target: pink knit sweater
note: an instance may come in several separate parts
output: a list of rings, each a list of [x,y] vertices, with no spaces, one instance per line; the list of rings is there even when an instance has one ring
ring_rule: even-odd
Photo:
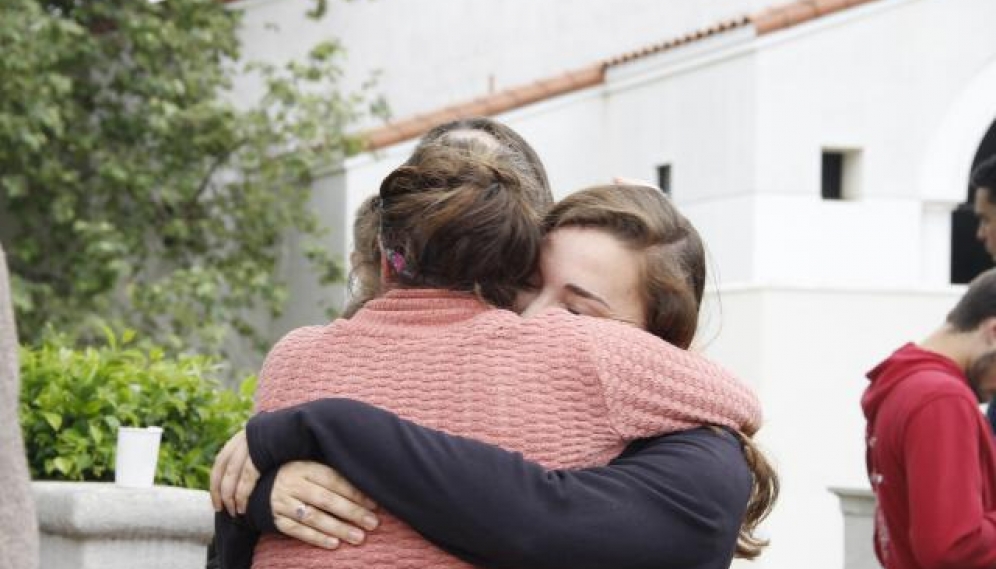
[[[627,441],[713,423],[753,431],[760,425],[760,408],[754,393],[724,370],[693,353],[683,351],[629,325],[552,310],[530,319],[486,306],[471,295],[435,290],[396,290],[369,303],[351,319],[292,331],[272,349],[262,369],[258,394],[259,410],[272,410],[323,397],[349,397],[388,409],[403,417],[443,431],[479,439],[516,451],[553,469],[603,465],[622,451]],[[253,568],[413,569],[470,567],[427,542],[400,520],[381,512],[382,525],[359,547],[345,545],[334,551],[323,550],[283,536],[265,535],[256,548]]]

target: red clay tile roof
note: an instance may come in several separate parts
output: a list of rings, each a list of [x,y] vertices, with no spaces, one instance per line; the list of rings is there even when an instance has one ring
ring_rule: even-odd
[[[735,29],[749,25],[751,21],[750,17],[745,16],[735,19],[727,20],[706,28],[695,31],[676,38],[671,39],[607,59],[602,62],[605,66],[613,66],[623,64],[638,59],[666,51]]]
[[[766,9],[750,17],[758,35],[763,35],[793,26],[835,12],[859,5],[872,2],[877,0],[800,0],[793,3]]]
[[[451,106],[429,113],[402,120],[389,123],[383,127],[365,133],[367,150],[374,150],[419,137],[436,125],[453,120],[478,116],[490,116],[528,105],[532,103],[600,84],[604,82],[605,65],[601,63],[553,77],[505,90],[467,102]]]
[[[372,151],[419,137],[435,126],[453,120],[481,116],[490,116],[525,106],[529,104],[605,83],[605,71],[610,67],[623,64],[666,51],[739,28],[751,25],[759,36],[779,31],[844,9],[878,0],[798,0],[791,3],[769,8],[749,16],[728,20],[700,30],[603,60],[587,67],[478,98],[468,102],[452,105],[439,110],[390,123],[362,134],[366,141],[366,149]]]

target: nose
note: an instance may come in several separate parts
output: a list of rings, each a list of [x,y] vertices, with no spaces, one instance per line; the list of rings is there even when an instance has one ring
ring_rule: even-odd
[[[555,294],[551,291],[541,291],[536,296],[521,313],[521,317],[528,318],[538,314],[547,308],[560,306]]]
[[[986,237],[985,223],[980,220],[977,226],[976,236],[977,240],[985,242]]]

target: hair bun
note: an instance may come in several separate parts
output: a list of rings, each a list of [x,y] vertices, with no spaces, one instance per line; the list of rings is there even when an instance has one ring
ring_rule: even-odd
[[[381,184],[381,245],[397,262],[393,274],[401,285],[480,291],[483,297],[500,306],[510,306],[516,288],[526,282],[534,271],[542,236],[540,228],[540,201],[533,198],[542,194],[539,180],[523,174],[527,166],[503,147],[473,139],[458,139],[443,144],[432,143],[419,147],[406,164],[389,174]]]
[[[415,192],[421,189],[422,185],[418,169],[415,166],[403,165],[394,170],[382,181],[379,192],[381,199],[388,200],[395,197]]]

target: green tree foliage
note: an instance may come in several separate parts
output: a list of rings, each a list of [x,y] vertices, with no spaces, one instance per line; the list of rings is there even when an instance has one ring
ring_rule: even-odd
[[[261,100],[247,107],[231,103],[231,79],[240,69],[237,30],[241,14],[216,0],[167,0],[156,3],[139,0],[4,0],[0,11],[0,238],[8,252],[19,327],[24,341],[37,341],[46,324],[68,332],[91,329],[95,319],[139,329],[142,334],[170,347],[217,348],[230,329],[257,339],[249,314],[261,307],[277,313],[285,302],[285,287],[274,271],[281,239],[292,231],[302,235],[319,279],[326,284],[340,278],[340,267],[316,243],[325,230],[307,207],[312,180],[318,166],[329,167],[358,148],[359,141],[345,134],[366,113],[382,114],[383,106],[370,95],[370,85],[351,95],[339,90],[341,46],[321,43],[306,60],[282,66],[254,64],[249,71],[264,85]],[[313,7],[315,16],[324,12],[324,1]]]
[[[215,456],[227,439],[243,425],[251,411],[255,377],[245,378],[238,393],[220,387],[216,379],[221,368],[216,361],[203,356],[183,355],[169,358],[160,347],[136,344],[133,332],[125,332],[119,339],[108,332],[106,341],[99,345],[75,350],[62,339],[48,335],[36,346],[22,348],[20,355],[22,385],[20,415],[32,477],[36,479],[113,481],[117,427],[122,426],[161,426],[163,430],[156,481],[161,484],[207,489],[210,471]]]

